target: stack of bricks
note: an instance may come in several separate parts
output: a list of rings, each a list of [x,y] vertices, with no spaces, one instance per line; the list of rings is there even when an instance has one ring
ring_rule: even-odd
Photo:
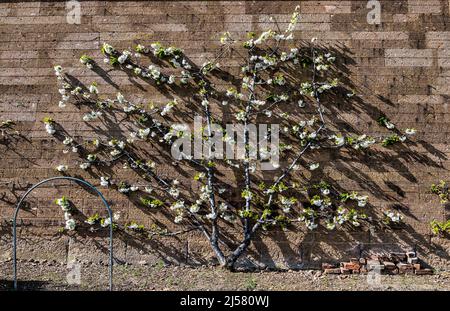
[[[434,270],[422,267],[415,252],[408,252],[406,253],[392,253],[388,256],[381,256],[375,255],[365,258],[353,258],[348,262],[342,262],[339,264],[322,263],[322,268],[325,274],[363,274],[371,272],[382,274],[387,274],[392,275],[403,274],[432,275]]]

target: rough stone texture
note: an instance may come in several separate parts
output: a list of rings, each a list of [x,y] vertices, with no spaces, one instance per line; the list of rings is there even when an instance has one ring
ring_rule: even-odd
[[[301,268],[320,265],[321,261],[358,257],[363,253],[416,250],[421,258],[433,266],[449,268],[450,245],[447,239],[432,238],[428,223],[433,219],[444,220],[450,215],[428,191],[430,184],[440,179],[450,180],[449,140],[450,132],[449,89],[450,39],[449,1],[382,1],[382,25],[367,24],[367,1],[222,1],[212,2],[190,1],[82,1],[82,19],[80,25],[67,25],[65,3],[57,1],[31,2],[1,1],[0,8],[0,120],[12,119],[18,122],[18,129],[28,138],[8,147],[0,144],[0,216],[3,222],[0,234],[0,258],[9,259],[11,253],[9,220],[12,216],[14,203],[28,186],[44,178],[55,175],[54,167],[62,161],[76,168],[76,157],[62,153],[62,147],[46,134],[40,121],[50,114],[70,132],[82,137],[92,136],[92,129],[80,121],[80,112],[74,108],[58,109],[57,85],[51,67],[61,64],[67,71],[86,83],[97,81],[102,92],[112,96],[117,92],[113,84],[82,68],[77,59],[85,52],[101,62],[99,47],[105,40],[118,48],[128,48],[136,44],[157,41],[181,47],[193,61],[201,65],[218,47],[218,33],[227,30],[244,38],[246,31],[260,31],[270,24],[269,14],[274,14],[281,26],[286,25],[295,6],[300,4],[301,19],[295,36],[308,41],[316,36],[323,45],[332,47],[345,68],[348,81],[359,98],[353,109],[338,111],[342,123],[373,135],[383,131],[375,122],[380,113],[386,114],[399,128],[414,127],[419,130],[414,144],[408,147],[381,151],[377,156],[348,161],[348,154],[341,158],[334,154],[318,159],[326,166],[330,163],[331,169],[324,172],[344,189],[370,194],[371,209],[379,215],[385,207],[397,207],[405,216],[406,228],[394,231],[373,229],[347,232],[306,232],[304,228],[257,237],[244,263],[275,267]],[[57,233],[62,221],[62,214],[51,202],[63,193],[72,199],[82,214],[89,215],[103,209],[100,201],[82,189],[65,185],[49,185],[36,191],[30,198],[28,208],[20,213],[19,257],[66,260],[69,253],[83,260],[96,262],[107,258],[107,238],[88,233],[70,236]],[[150,240],[124,234],[115,237],[115,252],[118,262],[157,262],[162,259],[172,263],[206,264],[211,262],[212,254],[208,245],[199,233],[190,233],[173,238],[157,238]],[[115,211],[121,211],[123,220],[135,220],[147,226],[163,222],[169,229],[174,228],[165,216],[138,208],[124,196],[105,189],[105,195]],[[149,101],[162,102],[166,97],[152,88],[142,93],[137,84],[120,71],[110,71],[110,77],[131,99],[143,96]],[[70,172],[98,185],[98,178],[72,168]],[[179,171],[170,167],[161,167],[167,176],[184,180]],[[126,170],[118,170],[117,174],[132,181],[136,177]],[[223,65],[236,73],[237,60],[232,59]]]

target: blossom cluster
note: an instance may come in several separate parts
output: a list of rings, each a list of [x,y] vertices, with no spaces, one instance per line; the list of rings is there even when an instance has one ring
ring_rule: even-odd
[[[64,196],[55,200],[55,204],[56,204],[62,209],[64,213],[65,225],[65,229],[71,231],[75,230],[76,228],[76,222],[73,218],[71,213],[72,211],[72,206],[70,201]]]

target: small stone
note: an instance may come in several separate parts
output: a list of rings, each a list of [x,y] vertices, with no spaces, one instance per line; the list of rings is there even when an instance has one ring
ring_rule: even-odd
[[[339,274],[341,273],[341,269],[339,268],[328,268],[330,269],[325,269],[324,272],[326,274]]]
[[[148,265],[147,261],[143,260],[141,261],[139,261],[138,264],[142,266],[144,266]]]
[[[425,269],[415,270],[415,274],[418,275],[433,275],[434,273],[432,269],[426,268]]]
[[[349,263],[343,263],[343,268],[349,270],[358,270],[360,269],[360,265],[358,261],[358,263],[351,262],[347,262]]]
[[[360,258],[359,261],[360,265],[366,265],[367,262],[366,258]]]

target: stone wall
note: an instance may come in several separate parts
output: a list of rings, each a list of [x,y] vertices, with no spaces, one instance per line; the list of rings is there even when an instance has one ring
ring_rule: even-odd
[[[419,256],[434,266],[448,267],[450,248],[448,240],[431,236],[429,222],[434,219],[441,221],[449,217],[449,210],[441,206],[435,196],[429,193],[430,184],[449,177],[449,154],[450,115],[448,104],[450,73],[450,0],[381,1],[381,25],[367,23],[367,1],[81,1],[82,16],[80,25],[67,24],[65,1],[26,2],[2,1],[0,8],[0,122],[9,119],[17,121],[18,129],[25,137],[12,144],[0,145],[0,215],[2,222],[0,258],[4,260],[11,256],[10,225],[14,205],[21,194],[32,184],[57,174],[53,168],[63,161],[70,166],[69,175],[82,177],[98,186],[98,176],[76,169],[77,156],[63,153],[63,147],[46,133],[41,120],[50,115],[69,132],[82,137],[93,135],[93,128],[80,121],[81,112],[75,107],[61,109],[57,107],[59,96],[52,66],[59,64],[85,84],[97,81],[102,92],[114,98],[117,88],[131,98],[146,97],[149,101],[164,102],[165,95],[120,71],[111,71],[102,77],[82,67],[77,58],[86,53],[101,63],[100,45],[105,41],[119,49],[130,48],[138,43],[162,42],[182,48],[192,61],[200,65],[219,48],[218,35],[225,30],[244,38],[247,31],[262,31],[270,24],[270,13],[285,27],[295,6],[300,5],[301,18],[295,34],[296,38],[308,41],[317,36],[321,45],[332,48],[336,53],[348,85],[354,90],[357,98],[352,109],[342,109],[336,116],[341,123],[375,135],[384,131],[375,123],[380,114],[385,114],[400,128],[415,127],[419,132],[408,147],[380,151],[375,155],[354,159],[351,154],[320,156],[319,161],[330,168],[322,173],[333,179],[344,189],[357,191],[370,195],[370,208],[380,213],[385,208],[398,208],[405,217],[406,227],[400,230],[380,230],[369,228],[359,230],[309,233],[303,228],[261,235],[254,242],[247,258],[271,266],[299,268],[329,260],[353,257],[363,253],[396,250],[418,250]],[[26,208],[20,215],[20,257],[65,260],[69,252],[94,262],[106,253],[107,238],[86,232],[70,235],[59,233],[63,215],[52,202],[57,196],[68,195],[82,213],[88,215],[103,208],[100,201],[84,189],[61,183],[47,185],[33,193]],[[192,232],[175,237],[144,239],[124,233],[117,234],[115,240],[116,258],[124,262],[156,262],[161,259],[181,263],[207,263],[213,256],[201,233]],[[171,222],[159,213],[150,213],[115,191],[105,189],[104,193],[115,211],[121,211],[123,220],[136,220],[148,227],[155,223],[173,228]],[[180,179],[185,185],[191,182],[176,169],[169,166],[160,168],[170,177]],[[137,178],[128,170],[120,169],[115,173],[131,181]],[[232,58],[223,66],[236,73],[238,61]]]

